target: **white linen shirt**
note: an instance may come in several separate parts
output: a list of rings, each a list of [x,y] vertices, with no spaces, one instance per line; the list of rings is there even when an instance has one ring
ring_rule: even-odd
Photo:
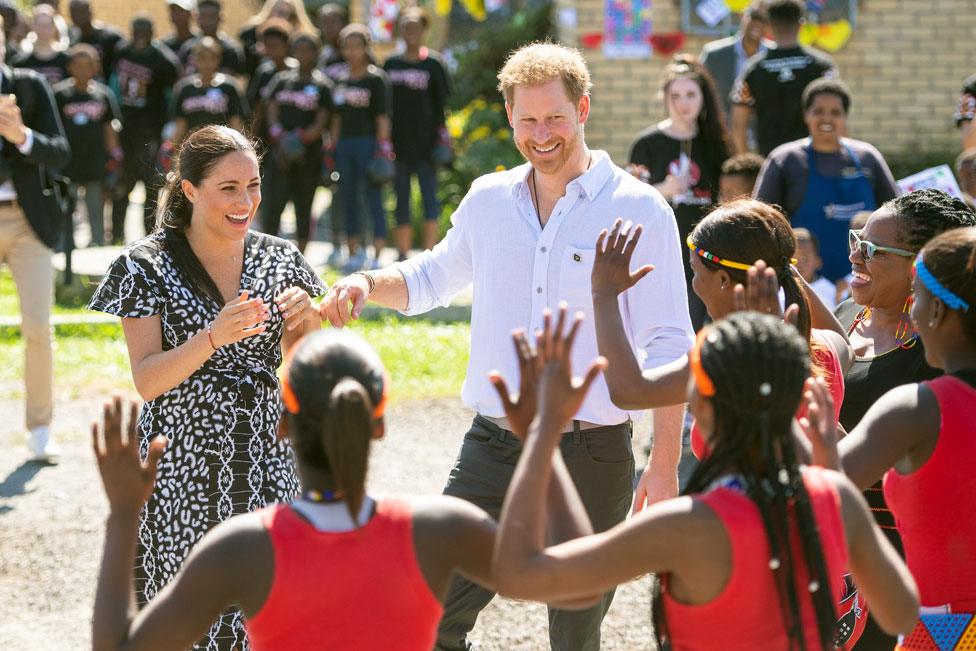
[[[581,375],[598,353],[591,293],[591,274],[598,234],[618,217],[644,225],[644,232],[633,257],[632,268],[654,263],[656,269],[619,298],[627,338],[644,368],[652,368],[682,357],[694,342],[678,233],[673,211],[658,191],[615,166],[605,152],[593,151],[591,168],[568,184],[544,228],[540,226],[528,187],[529,164],[477,178],[452,216],[452,228],[434,249],[397,264],[409,292],[405,315],[419,314],[438,306],[448,306],[455,295],[473,282],[470,358],[462,391],[462,402],[484,416],[504,417],[502,405],[487,373],[498,369],[513,389],[518,381],[518,366],[510,332],[524,327],[530,336],[542,326],[543,309],[548,306],[555,313],[561,300],[568,303],[570,315],[581,310],[586,316],[576,339],[572,362],[574,375]],[[599,376],[575,418],[602,426],[625,422],[630,414],[612,404],[605,380]]]

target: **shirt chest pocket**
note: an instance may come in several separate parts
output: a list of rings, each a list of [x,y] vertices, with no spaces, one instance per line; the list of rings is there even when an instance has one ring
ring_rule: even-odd
[[[592,311],[591,276],[595,254],[595,249],[585,249],[567,246],[562,254],[558,284],[557,303],[564,300],[571,309],[576,310]]]

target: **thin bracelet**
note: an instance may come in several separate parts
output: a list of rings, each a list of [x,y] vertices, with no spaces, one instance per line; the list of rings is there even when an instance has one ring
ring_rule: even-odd
[[[214,352],[218,351],[218,347],[214,343],[212,336],[212,322],[206,326],[206,331],[208,338],[208,340]]]
[[[375,280],[368,272],[360,271],[356,271],[351,275],[360,275],[366,278],[368,287],[368,293],[373,293],[375,286]]]

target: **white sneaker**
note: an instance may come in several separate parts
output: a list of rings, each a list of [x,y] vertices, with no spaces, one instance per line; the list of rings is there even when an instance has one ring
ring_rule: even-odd
[[[49,426],[44,425],[32,429],[29,434],[29,445],[33,456],[31,457],[36,461],[50,461],[60,453],[59,449],[51,440]]]

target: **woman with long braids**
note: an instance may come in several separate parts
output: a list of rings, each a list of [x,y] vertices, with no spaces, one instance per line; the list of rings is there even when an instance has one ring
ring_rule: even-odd
[[[846,395],[839,414],[839,422],[847,432],[856,428],[870,407],[891,389],[905,384],[922,382],[938,376],[940,371],[927,364],[925,347],[916,335],[910,317],[913,299],[912,284],[913,259],[926,243],[943,231],[976,224],[976,214],[963,202],[937,190],[927,189],[913,192],[885,203],[869,217],[863,229],[850,232],[850,259],[853,276],[851,287],[852,298],[838,306],[835,313],[848,334],[855,357],[845,376]],[[880,481],[865,489],[865,496],[879,525],[900,552],[901,545],[893,517],[887,508]],[[864,649],[893,648],[897,640],[884,634],[869,618],[862,642]]]
[[[491,565],[496,525],[481,509],[459,498],[444,496],[406,499],[372,497],[365,488],[371,443],[385,435],[389,381],[377,354],[362,340],[349,332],[316,332],[298,343],[283,372],[282,395],[285,412],[279,432],[293,442],[303,493],[260,511],[231,518],[203,537],[171,584],[137,614],[129,610],[133,589],[130,571],[139,511],[150,494],[166,441],[152,440],[146,464],[137,455],[133,405],[125,441],[122,436],[122,401],[106,404],[102,433],[93,428],[93,445],[110,507],[102,566],[96,595],[93,634],[93,651],[187,648],[225,607],[238,603],[245,614],[250,645],[255,651],[319,649],[430,651],[453,572],[492,586]],[[567,512],[567,494],[575,489],[559,453],[555,454],[548,508],[558,514],[549,533],[557,541],[593,533],[583,511]],[[514,429],[523,437],[534,415],[535,358],[527,351],[523,338],[518,340],[523,395],[513,405],[500,378],[496,380]],[[600,597],[595,593],[557,602],[567,608],[592,606]]]
[[[973,435],[972,415],[976,409],[976,227],[967,227],[943,233],[926,244],[914,262],[915,280],[911,317],[923,345],[926,362],[946,374],[932,380],[902,385],[887,392],[870,408],[857,425],[837,446],[844,471],[862,489],[872,485],[882,477],[884,494],[902,540],[907,563],[919,585],[922,609],[921,622],[897,648],[911,650],[937,648],[945,650],[970,648],[976,640],[976,523],[972,510],[976,497],[976,439]],[[831,437],[814,446],[814,461],[834,466]]]
[[[594,360],[581,384],[572,380],[571,345],[580,317],[564,337],[561,314],[556,330],[543,332],[539,344],[544,365],[538,390],[539,408],[503,506],[493,574],[503,592],[520,598],[542,600],[573,598],[653,572],[662,575],[662,592],[654,629],[676,649],[820,650],[833,649],[835,598],[843,592],[842,570],[849,566],[889,631],[908,632],[916,621],[917,596],[911,575],[873,523],[859,491],[840,473],[796,465],[792,422],[807,385],[813,402],[807,426],[815,437],[831,429],[819,415],[831,409],[829,393],[821,380],[810,380],[810,356],[807,341],[779,318],[753,312],[740,312],[705,327],[690,355],[693,379],[688,388],[689,405],[713,451],[695,471],[682,497],[655,504],[606,532],[547,547],[543,530],[552,516],[545,504],[553,454],[563,429],[606,360]]]
[[[229,127],[209,125],[190,134],[183,142],[159,203],[155,233],[128,246],[109,268],[88,307],[121,317],[135,388],[146,401],[139,418],[140,452],[145,456],[154,437],[165,436],[171,443],[160,459],[157,485],[140,517],[136,561],[137,604],[144,605],[171,581],[194,545],[208,530],[235,514],[244,513],[290,498],[299,489],[291,452],[274,434],[280,417],[280,395],[276,371],[283,354],[304,333],[319,329],[321,323],[311,297],[324,293],[324,286],[293,244],[248,230],[261,201],[259,163],[252,141]],[[235,608],[223,614],[202,644],[204,648],[239,649],[245,642],[241,612]]]
[[[700,221],[686,240],[693,276],[692,289],[702,301],[712,319],[720,319],[735,311],[750,307],[776,313],[781,309],[775,300],[759,305],[756,299],[763,284],[783,288],[788,317],[811,343],[814,369],[828,382],[835,406],[839,406],[844,398],[843,374],[850,359],[849,346],[837,322],[791,266],[796,247],[795,235],[785,217],[775,207],[750,199],[740,199],[721,205]],[[687,356],[661,368],[641,371],[623,338],[623,324],[617,303],[619,294],[632,286],[651,270],[646,267],[632,273],[630,267],[631,255],[640,236],[639,228],[631,235],[618,223],[614,230],[598,240],[592,276],[592,288],[599,352],[611,362],[606,377],[612,400],[623,409],[643,409],[683,403],[691,367]],[[692,428],[692,448],[698,458],[705,456],[706,446],[697,428]],[[826,328],[813,328],[814,322]]]
[[[668,117],[637,135],[630,149],[628,171],[657,188],[673,207],[681,240],[686,238],[693,226],[717,201],[722,164],[732,153],[731,139],[725,125],[725,119],[712,77],[692,55],[678,54],[665,69],[662,81],[662,92]],[[690,291],[692,272],[686,261],[685,269],[689,290],[689,308],[695,331],[699,330],[705,322],[705,308],[701,301]]]

